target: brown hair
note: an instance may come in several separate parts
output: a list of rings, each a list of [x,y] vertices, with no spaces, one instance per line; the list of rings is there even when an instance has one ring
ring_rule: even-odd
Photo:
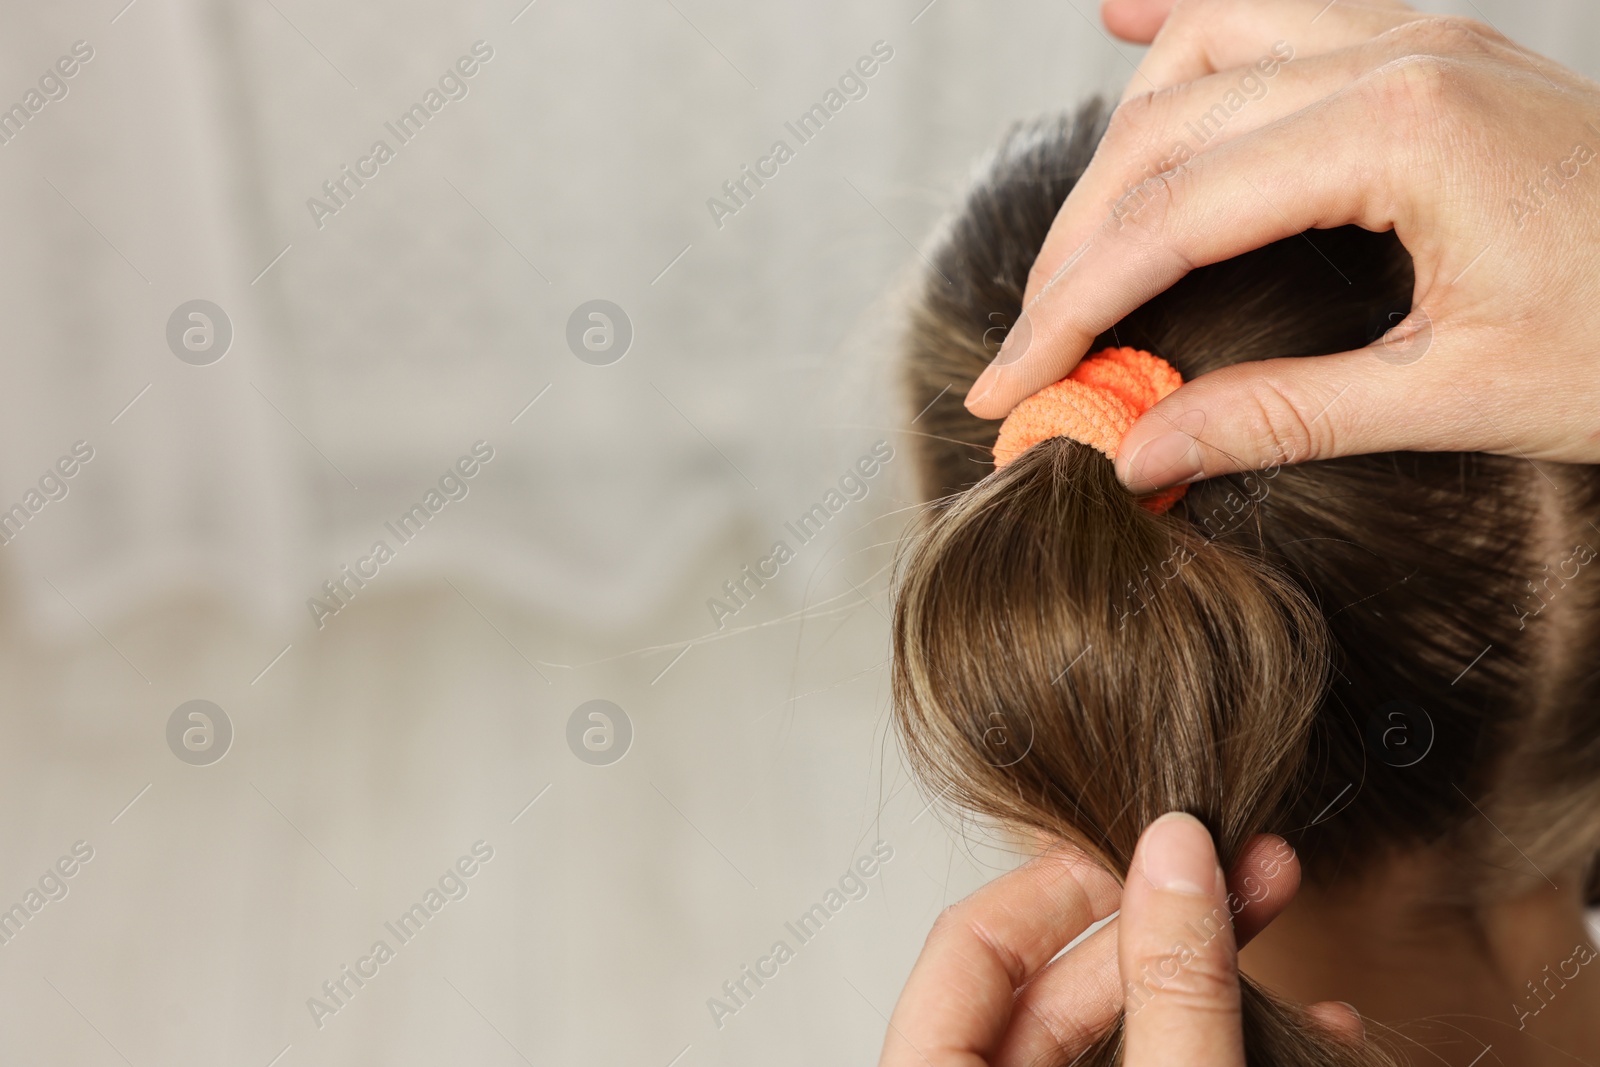
[[[904,368],[925,514],[900,552],[894,620],[893,705],[903,745],[925,788],[969,811],[1073,840],[1123,877],[1140,831],[1163,811],[1185,809],[1209,825],[1227,867],[1254,833],[1283,833],[1299,850],[1307,877],[1325,885],[1357,875],[1402,848],[1440,848],[1462,865],[1461,906],[1541,882],[1544,873],[1582,871],[1600,849],[1600,579],[1583,571],[1600,543],[1600,476],[1595,469],[1482,454],[1393,453],[1295,465],[1198,482],[1167,516],[1140,509],[1099,452],[1066,439],[1048,440],[997,472],[988,455],[999,425],[968,414],[961,400],[1018,313],[1028,270],[1060,205],[1090,159],[1109,112],[1097,101],[1076,113],[1020,126],[1007,135],[944,234],[911,316]],[[1126,318],[1096,344],[1141,347],[1173,363],[1187,379],[1241,361],[1359,349],[1409,312],[1412,263],[1393,235],[1348,228],[1310,232],[1191,274]],[[1246,1044],[1251,1062],[1363,1063],[1383,1054],[1340,1044],[1244,979]],[[1120,1029],[1112,1029],[1082,1063],[1115,1063]]]

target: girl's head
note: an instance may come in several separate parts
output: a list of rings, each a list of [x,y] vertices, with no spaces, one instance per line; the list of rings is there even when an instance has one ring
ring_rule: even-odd
[[[1467,906],[1589,869],[1600,838],[1600,480],[1595,470],[1480,454],[1388,454],[1295,465],[1198,482],[1164,515],[1139,508],[1099,451],[1066,439],[1047,440],[997,472],[989,455],[999,424],[970,416],[961,401],[1018,314],[1029,268],[1060,205],[1093,154],[1108,112],[1095,103],[1075,115],[1019,127],[1006,138],[945,235],[912,316],[905,364],[926,516],[902,555],[894,623],[894,712],[911,761],[928,788],[972,812],[1076,842],[1122,876],[1141,830],[1165,810],[1186,809],[1211,827],[1226,867],[1253,833],[1277,832],[1296,844],[1309,879],[1333,887],[1407,851],[1427,848],[1459,865],[1455,904]],[[1393,235],[1347,228],[1309,233],[1193,273],[1122,321],[1096,345],[1143,348],[1173,363],[1187,380],[1236,362],[1353,350],[1379,338],[1410,310],[1411,261]],[[1250,1031],[1253,1044],[1302,1061],[1321,1045],[1289,1024]],[[1397,355],[1379,343],[1371,351],[1397,375],[1427,352]],[[1246,1012],[1290,1018],[1248,989]]]

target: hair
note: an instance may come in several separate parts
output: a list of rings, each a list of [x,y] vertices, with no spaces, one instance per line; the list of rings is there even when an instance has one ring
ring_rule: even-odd
[[[1109,108],[1095,100],[1077,112],[1017,126],[1003,140],[944,233],[911,312],[903,365],[923,514],[899,551],[891,687],[897,730],[923,788],[976,815],[1069,840],[1124,878],[1139,834],[1160,813],[1184,809],[1209,826],[1226,869],[1256,833],[1284,834],[1299,851],[1307,879],[1326,886],[1357,877],[1404,850],[1436,849],[1462,867],[1457,904],[1465,907],[1543,883],[1544,872],[1585,872],[1600,846],[1600,578],[1584,570],[1600,545],[1598,469],[1485,454],[1395,453],[1304,463],[1197,482],[1167,515],[1141,509],[1100,452],[1065,438],[1045,440],[999,471],[989,455],[999,425],[967,413],[962,399],[1018,315],[1029,270],[1052,221],[1103,136]],[[1190,274],[1120,322],[1095,344],[1141,347],[1171,362],[1188,379],[1237,362],[1361,349],[1410,312],[1413,265],[1395,235],[1348,227],[1308,232]],[[1248,1061],[1311,1064],[1388,1062],[1381,1048],[1343,1044],[1242,976]],[[1118,1062],[1121,1020],[1081,1060],[1085,1066]]]

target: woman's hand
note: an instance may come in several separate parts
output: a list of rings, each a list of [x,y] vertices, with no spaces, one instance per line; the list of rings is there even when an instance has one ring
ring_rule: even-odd
[[[1244,363],[1202,376],[1159,403],[1129,431],[1117,461],[1118,475],[1136,491],[1275,463],[1389,450],[1484,451],[1561,461],[1600,461],[1600,86],[1515,45],[1481,22],[1425,16],[1389,0],[1107,0],[1104,17],[1114,32],[1153,41],[1090,167],[1062,207],[1029,279],[1021,318],[966,400],[974,414],[993,419],[1072,369],[1100,332],[1198,266],[1214,263],[1310,229],[1352,224],[1376,231],[1393,229],[1415,260],[1413,313],[1366,349],[1325,356]]]
[[[1299,886],[1299,864],[1283,839],[1263,834],[1252,841],[1225,885],[1208,830],[1190,815],[1174,814],[1155,820],[1140,839],[1124,889],[1099,865],[1077,853],[1049,852],[987,885],[940,916],[894,1010],[879,1067],[1031,1067],[1047,1054],[1079,1055],[1126,1005],[1126,1063],[1131,1067],[1154,1067],[1180,1061],[1200,1067],[1244,1067],[1235,938],[1242,945],[1284,909]],[[1318,1018],[1341,1033],[1360,1035],[1362,1024],[1347,1005],[1328,1003],[1311,1008]],[[1060,959],[1051,959],[1087,928],[1120,906],[1120,914]],[[1203,940],[1195,931],[1216,931]]]

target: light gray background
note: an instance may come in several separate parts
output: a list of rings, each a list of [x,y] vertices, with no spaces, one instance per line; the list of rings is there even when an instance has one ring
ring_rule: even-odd
[[[906,972],[936,912],[1012,861],[909,784],[886,724],[887,566],[908,505],[902,414],[888,381],[900,296],[974,161],[1009,122],[1122,86],[1140,50],[1110,44],[1086,0],[736,3],[697,0],[315,3],[310,0],[101,0],[83,5],[6,5],[0,16],[0,102],[11,103],[80,38],[96,56],[0,155],[1,507],[11,505],[77,439],[96,457],[0,554],[0,909],[81,838],[96,855],[0,953],[0,1028],[8,1062],[75,1064],[870,1064]],[[897,459],[735,620],[717,632],[704,604],[881,437]],[[469,490],[320,631],[304,604],[480,438],[497,451]],[[496,850],[469,887],[319,1030],[305,1004],[480,838]],[[375,139],[480,38],[495,57],[341,212],[316,228],[304,202]],[[758,957],[879,838],[895,850],[879,877],[719,1030],[705,1001]],[[704,202],[756,157],[880,39],[895,55],[828,127],[719,230]],[[1591,4],[1453,4],[1591,74],[1599,15]],[[233,320],[232,351],[209,368],[180,363],[165,345],[167,315],[195,297],[216,301]],[[204,768],[179,762],[164,743],[171,710],[200,697],[226,709],[237,735],[225,759]],[[565,349],[568,313],[596,297],[624,307],[636,336],[623,361],[590,367]],[[591,767],[565,747],[568,714],[595,697],[624,707],[636,734],[623,761]]]

